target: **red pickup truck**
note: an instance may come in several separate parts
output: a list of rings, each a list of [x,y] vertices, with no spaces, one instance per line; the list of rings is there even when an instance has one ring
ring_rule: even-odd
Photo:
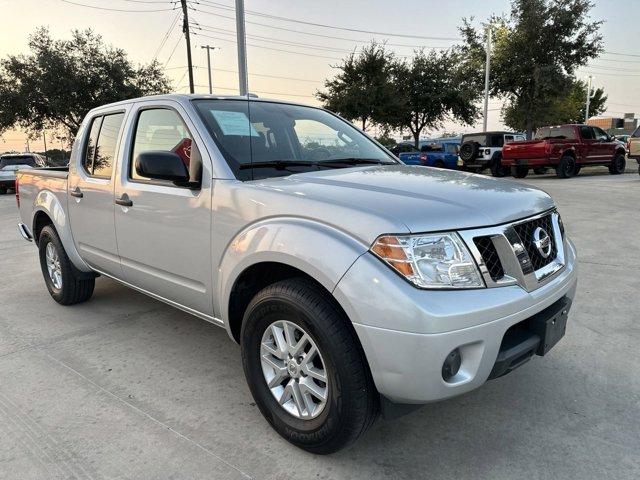
[[[525,178],[530,169],[542,167],[552,167],[556,169],[557,176],[561,178],[568,178],[578,174],[581,168],[587,166],[608,166],[611,174],[620,174],[624,172],[626,167],[625,148],[623,144],[612,139],[606,132],[595,126],[575,124],[545,127],[538,129],[533,140],[514,142],[505,145],[502,154],[502,166],[511,169],[513,175],[517,178]]]

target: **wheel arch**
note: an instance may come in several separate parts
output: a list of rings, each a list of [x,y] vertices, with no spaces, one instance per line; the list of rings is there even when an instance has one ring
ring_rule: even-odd
[[[230,336],[236,341],[244,310],[255,293],[270,284],[285,278],[302,277],[310,279],[330,295],[339,281],[359,256],[368,250],[369,246],[351,236],[328,225],[301,218],[280,218],[265,220],[249,226],[235,237],[222,252],[220,264],[217,269],[217,294],[214,299],[214,311],[220,315]]]
[[[66,210],[56,195],[49,190],[41,190],[37,195],[34,201],[32,224],[32,231],[35,243],[37,244],[40,233],[46,225],[52,225],[58,235],[69,258],[74,266],[79,270],[83,272],[91,272],[92,270],[84,261],[79,254],[75,245],[68,216]]]

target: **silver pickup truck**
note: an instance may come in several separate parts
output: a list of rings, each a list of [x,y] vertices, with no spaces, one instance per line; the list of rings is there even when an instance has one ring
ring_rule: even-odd
[[[38,246],[44,280],[51,296],[65,306],[90,299],[96,276],[103,275],[226,329],[230,337],[240,344],[245,375],[258,407],[276,431],[295,445],[316,453],[332,453],[360,437],[380,414],[392,417],[420,405],[465,393],[520,366],[535,355],[545,355],[565,333],[567,315],[577,286],[576,255],[552,199],[543,191],[517,183],[467,173],[401,165],[393,155],[348,122],[324,110],[295,104],[242,97],[170,95],[129,100],[91,110],[80,128],[68,168],[21,171],[17,180],[21,235]]]

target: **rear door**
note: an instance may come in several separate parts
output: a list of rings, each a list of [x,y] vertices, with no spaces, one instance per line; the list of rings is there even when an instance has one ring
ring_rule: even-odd
[[[75,244],[83,259],[96,270],[120,278],[121,272],[116,241],[114,220],[113,173],[120,146],[121,133],[126,111],[121,110],[101,113],[90,118],[80,139],[79,151],[75,161],[70,166],[70,173],[68,183],[68,210]]]
[[[122,165],[117,175],[116,200],[128,199],[130,205],[115,205],[115,222],[120,257],[125,281],[137,287],[193,312],[213,317],[212,297],[211,226],[212,219],[211,204],[212,175],[211,165],[203,142],[182,106],[178,102],[164,101],[152,101],[137,104],[131,113]],[[171,151],[178,154],[188,166],[197,157],[202,160],[201,186],[197,189],[177,186],[168,181],[153,180],[140,175],[135,168],[135,157],[144,151]]]
[[[592,126],[583,125],[578,128],[580,128],[581,144],[580,155],[583,163],[596,163],[600,161],[601,153],[600,145],[598,143],[595,137],[595,133]]]

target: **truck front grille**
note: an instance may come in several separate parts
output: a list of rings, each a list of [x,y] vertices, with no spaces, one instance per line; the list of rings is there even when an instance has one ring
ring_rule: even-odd
[[[491,237],[486,236],[484,237],[476,237],[474,241],[492,279],[496,282],[504,277],[504,270],[497,251]]]
[[[557,247],[555,243],[553,232],[553,226],[550,214],[527,222],[514,225],[514,228],[527,252],[530,258],[534,271],[542,268],[554,261],[557,255]],[[546,259],[541,255],[534,243],[534,232],[539,227],[544,229],[551,238],[551,253]]]

